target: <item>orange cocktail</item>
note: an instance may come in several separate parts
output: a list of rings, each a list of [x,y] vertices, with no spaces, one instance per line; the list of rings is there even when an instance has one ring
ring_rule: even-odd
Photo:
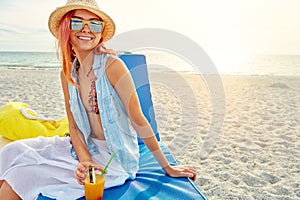
[[[96,173],[95,178],[96,178],[94,183],[91,183],[89,178],[88,176],[85,180],[85,194],[86,200],[102,200],[104,189],[105,179],[105,175],[97,174]]]

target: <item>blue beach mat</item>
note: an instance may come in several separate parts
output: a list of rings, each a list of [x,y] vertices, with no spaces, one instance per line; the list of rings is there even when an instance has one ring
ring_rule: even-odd
[[[135,180],[128,180],[121,186],[105,189],[104,193],[103,200],[146,200],[150,199],[165,200],[204,200],[208,199],[204,195],[191,179],[187,178],[174,178],[167,176],[147,147],[140,138],[138,138],[140,153],[139,171],[138,172]],[[135,54],[125,54],[119,56],[127,66],[131,74],[136,87],[143,113],[149,122],[154,132],[162,150],[171,165],[176,165],[178,164],[176,160],[164,143],[160,141],[152,100],[145,55]],[[52,199],[40,195],[37,200],[50,200]],[[84,196],[78,200],[85,200]]]

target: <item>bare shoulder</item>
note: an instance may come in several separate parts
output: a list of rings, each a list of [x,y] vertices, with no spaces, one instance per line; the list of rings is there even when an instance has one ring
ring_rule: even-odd
[[[114,72],[123,71],[127,71],[127,68],[121,59],[116,56],[111,56],[107,59],[106,66],[106,71],[109,70]]]
[[[129,72],[127,68],[121,59],[116,56],[110,56],[107,61],[106,64],[106,74],[109,80],[113,86],[114,86],[117,81],[121,79],[120,78]]]

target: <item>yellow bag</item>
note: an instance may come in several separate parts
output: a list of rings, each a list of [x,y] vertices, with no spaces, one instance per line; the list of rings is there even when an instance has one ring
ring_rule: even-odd
[[[29,108],[27,104],[20,102],[9,102],[1,108],[0,113],[0,135],[11,140],[15,140],[28,138],[32,138],[40,136],[44,136],[49,137],[56,135],[63,136],[69,132],[68,120],[67,117],[59,120],[54,120],[43,116],[38,114],[33,110]]]

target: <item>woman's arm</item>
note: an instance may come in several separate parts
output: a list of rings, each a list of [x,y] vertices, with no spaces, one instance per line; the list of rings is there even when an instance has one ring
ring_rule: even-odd
[[[69,123],[69,128],[72,144],[78,157],[79,161],[86,161],[91,160],[91,157],[89,153],[82,134],[80,132],[76,125],[75,121],[72,114],[70,110],[70,101],[69,103],[70,98],[68,90],[68,83],[62,71],[61,74],[61,78],[62,86],[64,97],[65,103],[65,107]]]
[[[79,162],[78,167],[74,174],[80,184],[84,184],[83,183],[86,173],[86,171],[90,164],[93,164],[97,170],[103,170],[100,166],[93,162],[84,139],[84,137],[80,130],[78,129],[70,109],[70,101],[69,103],[70,98],[68,88],[68,83],[62,71],[61,72],[61,80],[64,97],[65,103],[65,107],[69,123],[70,139],[71,137],[72,144],[76,153],[78,157]]]
[[[143,114],[140,105],[134,84],[129,71],[120,60],[113,57],[110,57],[107,62],[106,69],[106,73],[109,80],[119,95],[124,105],[133,126],[145,144],[149,149],[162,167],[168,175],[176,177],[187,177],[196,178],[196,172],[193,168],[186,166],[172,167],[166,159],[159,145],[151,127],[149,123]]]

